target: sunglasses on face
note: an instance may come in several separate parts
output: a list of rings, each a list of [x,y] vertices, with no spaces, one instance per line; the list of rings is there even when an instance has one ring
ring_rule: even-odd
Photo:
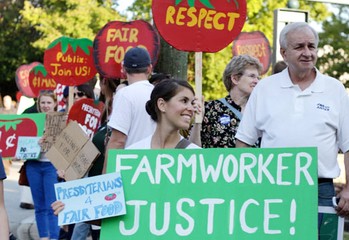
[[[80,91],[79,91],[75,93],[74,94],[74,98],[78,97],[82,98],[81,97],[85,96],[85,93]]]

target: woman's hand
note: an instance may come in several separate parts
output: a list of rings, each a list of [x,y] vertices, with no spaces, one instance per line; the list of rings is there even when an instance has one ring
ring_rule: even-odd
[[[51,205],[51,206],[53,210],[55,215],[57,215],[62,211],[64,210],[65,204],[63,202],[56,200],[58,201],[53,202]]]

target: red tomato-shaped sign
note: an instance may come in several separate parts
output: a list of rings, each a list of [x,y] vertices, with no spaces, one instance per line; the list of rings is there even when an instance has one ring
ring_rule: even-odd
[[[271,62],[271,56],[272,54],[270,45],[268,40],[263,33],[259,31],[249,33],[245,32],[240,33],[240,34],[236,40],[234,40],[233,47],[233,55],[238,55],[247,54],[253,56],[258,59],[261,63],[263,67],[262,73],[260,74],[265,74],[268,70],[270,66]]]
[[[150,55],[154,67],[158,59],[160,42],[158,33],[154,29],[148,22],[141,20],[136,21],[129,22],[113,21],[108,23],[98,33],[94,41],[94,58],[97,70],[103,76],[109,78],[122,78],[121,68],[121,64],[124,58],[126,51],[131,48],[138,46],[147,49]]]
[[[15,155],[19,136],[37,136],[38,131],[36,124],[32,119],[28,118],[17,118],[19,119],[7,120],[0,120],[0,148],[2,157],[14,157]]]
[[[64,99],[64,90],[66,86],[58,83],[55,90],[57,98],[57,111],[60,111],[66,108],[66,101]]]
[[[23,95],[27,97],[32,98],[36,97],[31,88],[29,82],[29,74],[32,69],[33,68],[41,63],[37,62],[34,62],[28,65],[22,65],[18,68],[17,68],[15,77],[17,86],[19,90]]]
[[[224,48],[232,42],[238,35],[241,31],[244,25],[246,17],[246,0],[158,0],[152,0],[152,10],[154,22],[161,36],[171,45],[179,50],[201,52],[216,52]]]
[[[63,85],[73,86],[82,84],[93,78],[97,72],[93,60],[93,43],[91,40],[84,38],[79,39],[75,39],[67,37],[60,37],[51,43],[45,51],[44,54],[44,64],[45,68],[50,76],[58,83],[65,84]]]
[[[91,99],[81,99],[77,101],[76,101],[70,110],[68,116],[68,122],[71,120],[77,121],[82,127],[89,137],[92,138],[94,133],[95,133],[100,123],[101,118],[103,109],[104,109],[104,104],[105,103],[101,102],[96,103],[95,100]]]
[[[55,90],[56,86],[57,85],[55,81],[47,72],[43,64],[39,64],[33,68],[32,69],[29,74],[29,85],[35,97],[38,97],[41,90]]]

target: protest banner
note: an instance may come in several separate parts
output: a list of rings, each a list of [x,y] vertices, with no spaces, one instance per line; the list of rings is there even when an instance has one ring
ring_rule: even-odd
[[[68,181],[78,179],[84,176],[91,167],[93,162],[97,157],[100,153],[93,143],[91,142],[86,134],[76,121],[70,121],[64,130],[60,134],[52,146],[46,154],[46,157],[50,159],[50,160],[57,170],[65,170],[65,179]]]
[[[126,213],[123,186],[120,173],[111,173],[92,177],[84,178],[82,179],[55,184],[55,189],[56,199],[63,202],[65,206],[63,211],[58,214],[58,225],[64,225],[94,220],[116,216],[123,215]]]
[[[29,98],[34,98],[35,96],[33,92],[30,87],[29,82],[29,74],[32,69],[33,68],[41,63],[37,62],[34,62],[32,63],[27,65],[25,64],[17,68],[15,76],[16,84],[19,90],[22,94],[23,95]]]
[[[69,86],[74,86],[82,84],[88,81],[94,77],[97,72],[94,64],[93,57],[93,42],[86,38],[82,38],[76,39],[63,36],[53,41],[47,48],[44,53],[44,64],[45,68],[50,76],[58,83]]]
[[[270,44],[263,32],[257,31],[252,32],[241,32],[238,37],[234,40],[232,48],[232,52],[234,56],[245,54],[247,54],[256,58],[259,60],[263,67],[261,74],[266,74],[270,66],[272,54]]]
[[[53,78],[48,74],[43,64],[38,64],[38,65],[32,68],[29,73],[29,85],[35,97],[38,97],[41,90],[55,90],[57,84]]]
[[[317,239],[317,148],[301,148],[245,149],[202,149],[124,150],[109,150],[108,155],[108,172],[120,171],[123,181],[127,215],[102,220],[101,239],[177,239],[266,239],[270,240],[305,239]]]
[[[129,22],[113,21],[108,23],[99,31],[94,40],[94,58],[98,72],[104,77],[111,78],[122,78],[123,76],[121,70],[121,64],[124,58],[126,51],[132,47],[140,47],[144,48],[148,51],[151,58],[152,65],[155,66],[157,61],[160,49],[160,42],[158,34],[149,23],[143,20],[138,20]]]
[[[57,98],[57,110],[58,112],[64,110],[66,110],[67,103],[65,99],[64,98],[64,90],[66,86],[61,84],[57,83],[56,89],[55,90]]]
[[[68,117],[67,113],[63,112],[51,112],[46,114],[45,129],[44,138],[41,144],[41,151],[43,152],[47,152],[51,147],[59,135],[66,126],[67,122],[67,117]]]
[[[15,155],[17,159],[30,160],[37,159],[41,156],[40,155],[41,148],[39,144],[39,139],[40,141],[41,137],[19,137],[18,140],[17,144],[16,155]]]
[[[0,115],[0,150],[2,157],[15,157],[17,146],[19,136],[42,136],[44,131],[45,115],[47,114],[41,113],[34,114],[10,115]]]
[[[100,101],[96,101],[93,99],[81,99],[77,101],[76,101],[69,111],[68,120],[67,119],[68,122],[73,120],[74,121],[78,122],[88,136],[88,137],[92,139],[93,135],[96,131],[100,123],[104,107],[104,103]]]

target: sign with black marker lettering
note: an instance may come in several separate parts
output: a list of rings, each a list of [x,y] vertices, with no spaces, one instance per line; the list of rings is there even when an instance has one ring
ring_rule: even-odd
[[[103,219],[101,233],[101,239],[185,239],[266,239],[270,240],[289,239],[317,239],[317,148],[298,148],[248,149],[185,149],[141,150],[109,150],[108,155],[108,172],[121,171],[125,193],[127,214],[116,218]]]

